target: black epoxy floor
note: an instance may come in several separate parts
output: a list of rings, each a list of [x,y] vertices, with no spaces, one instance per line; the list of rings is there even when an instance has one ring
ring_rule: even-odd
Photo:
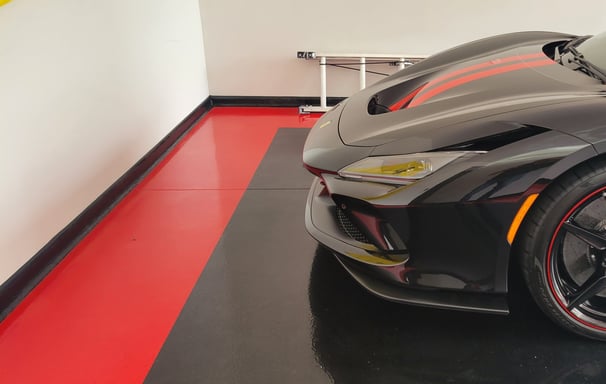
[[[148,383],[511,383],[606,383],[606,344],[583,339],[562,330],[547,319],[530,299],[517,274],[512,278],[511,315],[506,317],[428,309],[391,303],[378,299],[361,289],[326,251],[307,235],[304,228],[304,205],[311,178],[300,166],[301,151],[307,130],[282,128],[278,133],[146,379]]]

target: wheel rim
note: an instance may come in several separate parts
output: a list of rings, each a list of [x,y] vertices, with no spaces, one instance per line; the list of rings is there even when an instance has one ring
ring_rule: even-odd
[[[586,196],[574,205],[564,216],[557,227],[549,245],[546,269],[551,292],[560,307],[567,316],[576,322],[590,328],[606,331],[606,187],[602,187]]]

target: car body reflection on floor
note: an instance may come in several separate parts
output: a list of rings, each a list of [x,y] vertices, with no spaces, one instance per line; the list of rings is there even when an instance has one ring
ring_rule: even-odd
[[[510,316],[500,316],[430,309],[387,302],[371,295],[357,285],[328,250],[318,246],[311,270],[309,290],[310,309],[313,317],[312,328],[313,348],[319,363],[335,383],[391,383],[395,382],[432,383],[460,382],[503,383],[570,383],[606,381],[606,368],[603,364],[606,354],[602,344],[570,334],[549,321],[534,304],[515,273],[511,280]]]

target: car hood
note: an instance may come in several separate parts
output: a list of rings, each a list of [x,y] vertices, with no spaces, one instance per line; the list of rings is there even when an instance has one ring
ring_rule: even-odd
[[[588,76],[573,71],[551,60],[544,52],[547,43],[569,40],[574,36],[543,32],[526,32],[498,36],[466,44],[438,54],[399,72],[352,96],[345,104],[339,120],[338,128],[339,136],[345,145],[363,147],[380,147],[380,154],[421,152],[504,132],[522,122],[505,121],[501,124],[484,125],[476,123],[490,116],[493,121],[510,112],[569,102],[584,98],[595,96],[596,81]]]

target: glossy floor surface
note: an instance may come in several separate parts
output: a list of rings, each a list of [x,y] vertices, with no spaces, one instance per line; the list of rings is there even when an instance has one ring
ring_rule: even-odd
[[[606,382],[606,344],[581,339],[556,327],[538,310],[515,274],[512,280],[511,316],[505,317],[434,310],[388,303],[368,294],[355,283],[331,256],[306,234],[303,223],[305,199],[311,178],[300,166],[300,153],[307,131],[315,119],[298,117],[296,110],[215,108],[175,149],[160,166],[106,217],[89,235],[0,326],[0,383],[50,383],[311,383],[553,383]]]

